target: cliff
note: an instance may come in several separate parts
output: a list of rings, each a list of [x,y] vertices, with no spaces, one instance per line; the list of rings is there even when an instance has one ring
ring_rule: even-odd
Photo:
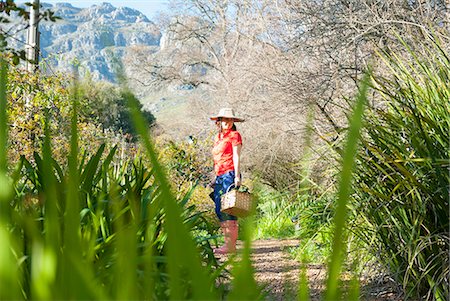
[[[137,10],[125,7],[116,8],[107,2],[84,9],[75,7],[68,3],[59,3],[53,6],[49,4],[43,4],[43,8],[49,8],[62,18],[55,23],[51,22],[41,22],[39,29],[42,55],[47,66],[53,69],[70,71],[76,65],[81,74],[89,73],[93,79],[115,81],[120,59],[128,48],[134,46],[147,47],[151,51],[156,51],[159,47],[161,33],[158,27],[144,15]]]

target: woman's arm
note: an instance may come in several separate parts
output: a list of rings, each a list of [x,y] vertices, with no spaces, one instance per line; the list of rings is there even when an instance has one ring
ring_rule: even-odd
[[[237,145],[233,146],[233,160],[235,175],[235,186],[238,187],[241,185],[240,172],[240,158],[242,146],[242,144]]]

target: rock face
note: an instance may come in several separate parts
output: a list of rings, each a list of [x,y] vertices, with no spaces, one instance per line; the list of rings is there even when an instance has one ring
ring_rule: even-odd
[[[125,7],[117,8],[108,3],[104,3],[83,9],[75,7],[68,3],[59,3],[55,5],[43,4],[44,9],[50,8],[58,16],[63,19],[56,22],[41,22],[39,28],[41,36],[40,43],[43,57],[46,65],[58,70],[70,70],[77,66],[81,74],[89,73],[93,79],[115,81],[116,75],[120,65],[120,60],[129,46],[159,47],[161,36],[159,28],[144,15],[137,10]]]

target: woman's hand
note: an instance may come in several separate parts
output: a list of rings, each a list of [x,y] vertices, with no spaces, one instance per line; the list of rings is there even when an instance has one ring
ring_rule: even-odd
[[[240,187],[241,183],[241,181],[240,177],[238,177],[236,176],[234,180],[235,184],[236,189],[237,188]]]

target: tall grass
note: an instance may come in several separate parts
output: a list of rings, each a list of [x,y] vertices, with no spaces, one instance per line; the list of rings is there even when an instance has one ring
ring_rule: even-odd
[[[256,187],[258,192],[259,200],[257,211],[258,217],[256,221],[256,226],[257,230],[256,234],[256,238],[260,239],[263,238],[271,238],[275,237],[280,238],[293,237],[296,233],[295,225],[294,223],[297,217],[299,207],[288,194],[275,191],[259,183]]]
[[[337,300],[339,297],[339,281],[343,262],[345,258],[346,246],[346,239],[345,226],[347,222],[348,212],[347,206],[352,190],[352,182],[354,165],[362,123],[365,105],[367,101],[366,97],[368,86],[368,75],[367,73],[362,82],[361,86],[350,121],[346,144],[342,158],[342,167],[338,191],[337,205],[334,218],[334,225],[332,247],[332,253],[329,260],[328,270],[327,287],[325,296],[325,300]]]
[[[449,300],[449,216],[450,116],[450,63],[448,53],[434,40],[426,40],[430,45],[422,55],[404,46],[411,59],[409,62],[396,53],[384,53],[380,54],[390,72],[390,77],[373,77],[373,87],[379,97],[384,100],[383,108],[371,107],[368,111],[365,130],[362,141],[364,148],[358,155],[355,214],[360,222],[368,227],[360,227],[360,236],[371,246],[374,255],[378,257],[398,282],[402,284],[408,298],[443,300]]]
[[[0,231],[0,238],[2,243],[0,245],[0,259],[2,263],[0,266],[0,299],[20,299],[20,289],[18,279],[21,277],[20,272],[17,266],[17,260],[13,251],[17,244],[15,238],[9,231],[11,214],[9,205],[12,195],[12,191],[10,182],[7,176],[7,128],[7,109],[6,92],[7,64],[0,55],[0,143]]]
[[[181,219],[181,212],[170,190],[170,187],[163,169],[158,161],[156,152],[148,134],[148,128],[139,111],[138,101],[129,93],[128,98],[135,126],[152,164],[155,174],[155,178],[160,187],[160,197],[166,212],[167,224],[168,246],[167,254],[169,277],[169,285],[171,293],[170,297],[175,300],[179,299],[186,298],[185,291],[182,287],[182,280],[189,276],[192,286],[192,298],[196,300],[202,300],[215,299],[212,279],[210,279],[202,267],[201,262],[193,242],[189,235],[188,230],[183,223]]]

